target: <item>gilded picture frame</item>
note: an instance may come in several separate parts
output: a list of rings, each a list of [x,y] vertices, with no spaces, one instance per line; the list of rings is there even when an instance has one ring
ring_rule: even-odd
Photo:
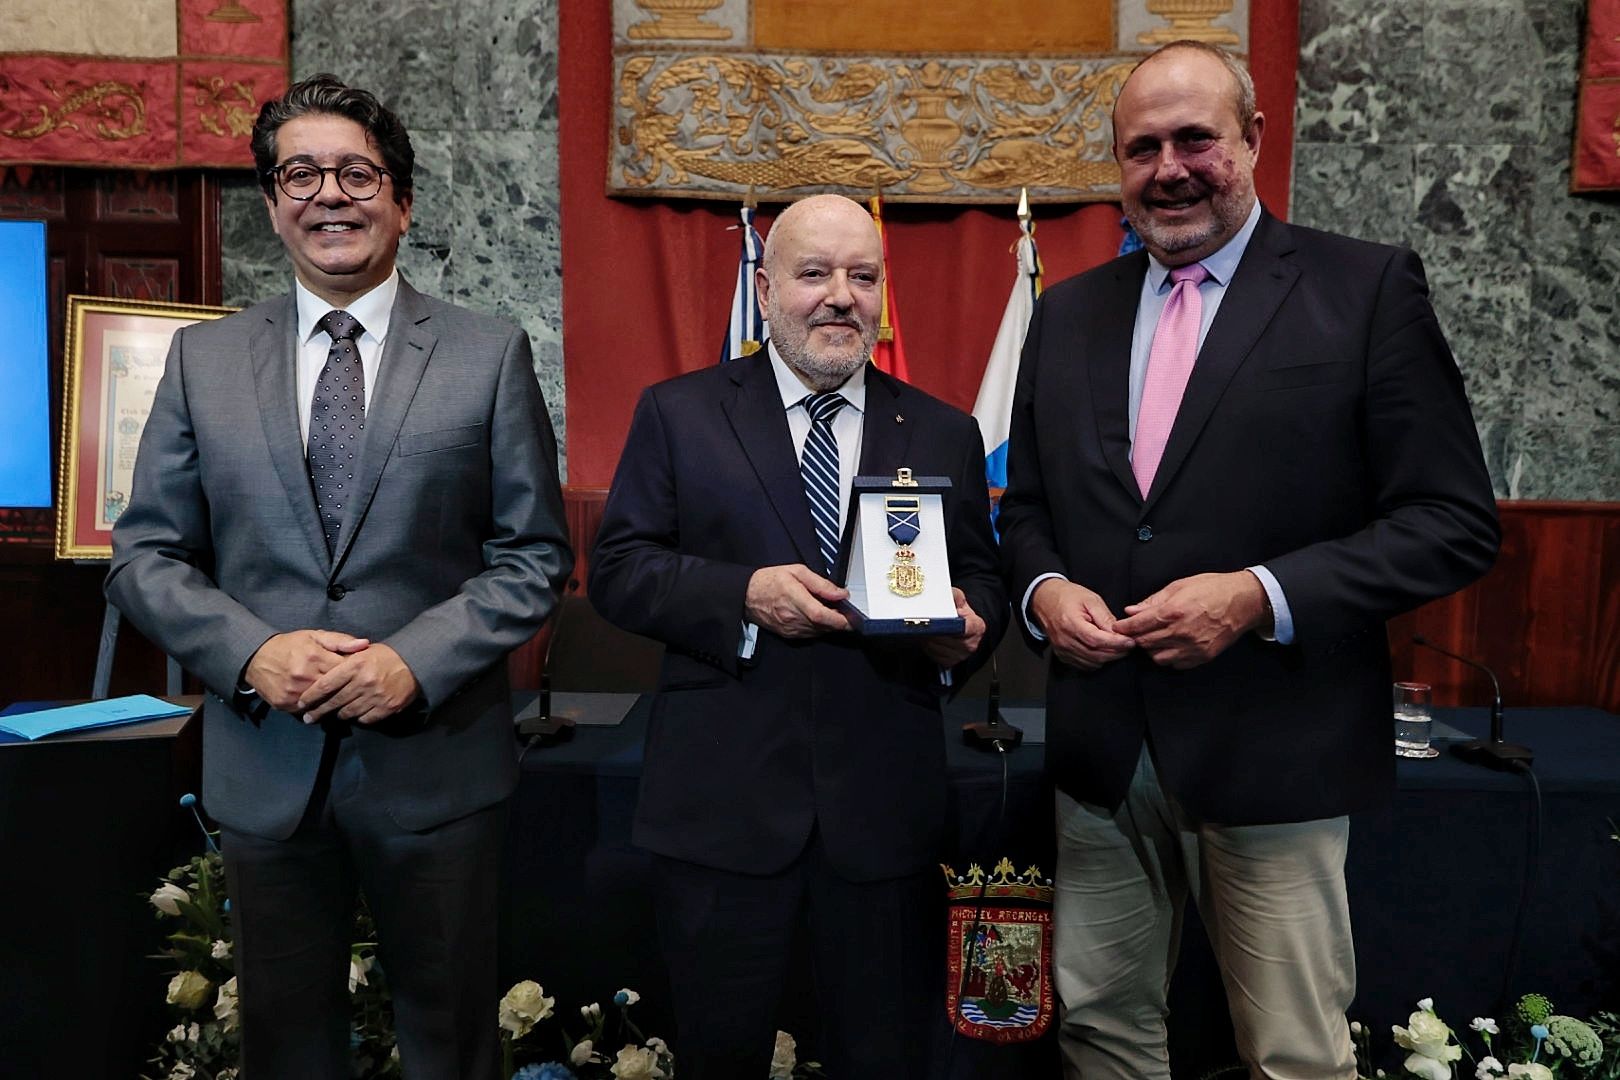
[[[233,308],[74,295],[67,296],[64,360],[64,383],[57,491],[56,558],[67,560],[103,560],[111,558],[111,533],[114,521],[126,505],[135,456],[174,333],[184,326],[230,314]]]

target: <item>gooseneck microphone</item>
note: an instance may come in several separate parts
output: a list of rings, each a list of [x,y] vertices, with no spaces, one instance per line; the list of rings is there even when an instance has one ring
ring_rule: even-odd
[[[569,598],[579,587],[578,579],[571,576],[566,582],[553,617],[555,621],[542,658],[537,701],[537,715],[518,722],[516,733],[526,750],[534,746],[548,746],[571,740],[574,734],[574,721],[566,717],[554,716],[552,711],[551,658],[563,628],[563,609]]]
[[[993,654],[990,659],[991,675],[985,719],[964,724],[962,730],[964,742],[981,750],[1005,752],[1021,744],[1023,733],[1021,729],[1004,721],[1000,711],[1001,687],[996,659]]]
[[[1484,664],[1460,655],[1436,644],[1421,634],[1416,634],[1411,638],[1415,644],[1431,649],[1458,662],[1483,672],[1490,678],[1493,688],[1493,699],[1490,715],[1490,736],[1488,740],[1471,740],[1451,746],[1453,754],[1465,760],[1501,770],[1507,770],[1533,762],[1533,752],[1529,747],[1505,742],[1504,734],[1504,711],[1499,682],[1493,671]]]

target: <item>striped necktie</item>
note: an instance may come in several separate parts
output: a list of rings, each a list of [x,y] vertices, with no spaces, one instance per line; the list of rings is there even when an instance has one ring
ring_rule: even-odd
[[[829,392],[807,396],[800,402],[812,421],[801,455],[801,472],[824,564],[823,574],[831,575],[837,562],[840,540],[840,458],[832,423],[839,410],[849,402],[839,392]]]

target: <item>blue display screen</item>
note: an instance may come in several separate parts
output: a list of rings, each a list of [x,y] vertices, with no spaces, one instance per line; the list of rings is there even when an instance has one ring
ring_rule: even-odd
[[[48,507],[52,504],[49,399],[46,242],[44,222],[0,221],[0,507]]]

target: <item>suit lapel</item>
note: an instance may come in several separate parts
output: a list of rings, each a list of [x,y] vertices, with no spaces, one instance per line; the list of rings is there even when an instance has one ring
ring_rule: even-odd
[[[330,558],[311,486],[299,418],[296,379],[298,349],[296,303],[290,292],[282,305],[253,331],[248,347],[258,399],[261,422],[275,472],[283,486],[288,502],[319,564],[327,565]]]
[[[1190,377],[1146,502],[1151,506],[1186,459],[1234,374],[1241,366],[1300,275],[1297,267],[1283,257],[1294,248],[1285,226],[1263,213],[1203,344]]]
[[[736,391],[732,396],[721,405],[771,504],[806,566],[817,567],[822,561],[785,413],[767,350],[761,349],[749,359],[730,362],[727,366]]]
[[[360,470],[356,480],[355,500],[345,517],[333,557],[333,572],[341,565],[369,509],[385,464],[392,452],[405,415],[413,399],[438,339],[429,329],[429,312],[422,296],[401,277],[379,365],[378,383],[368,404]]]
[[[1105,314],[1097,321],[1092,340],[1076,345],[1089,359],[1087,364],[1097,427],[1103,456],[1118,481],[1134,496],[1139,497],[1139,489],[1130,464],[1129,377],[1135,319],[1148,262],[1144,251],[1117,261],[1098,309]],[[1075,334],[1087,333],[1086,327],[1073,327]]]
[[[859,476],[892,476],[899,467],[912,465],[907,459],[914,425],[907,424],[900,398],[902,384],[898,380],[869,364],[865,376],[866,391],[862,433],[862,445],[856,472]],[[841,536],[839,565],[835,572],[835,580],[844,580],[849,562],[857,507],[853,493]]]

